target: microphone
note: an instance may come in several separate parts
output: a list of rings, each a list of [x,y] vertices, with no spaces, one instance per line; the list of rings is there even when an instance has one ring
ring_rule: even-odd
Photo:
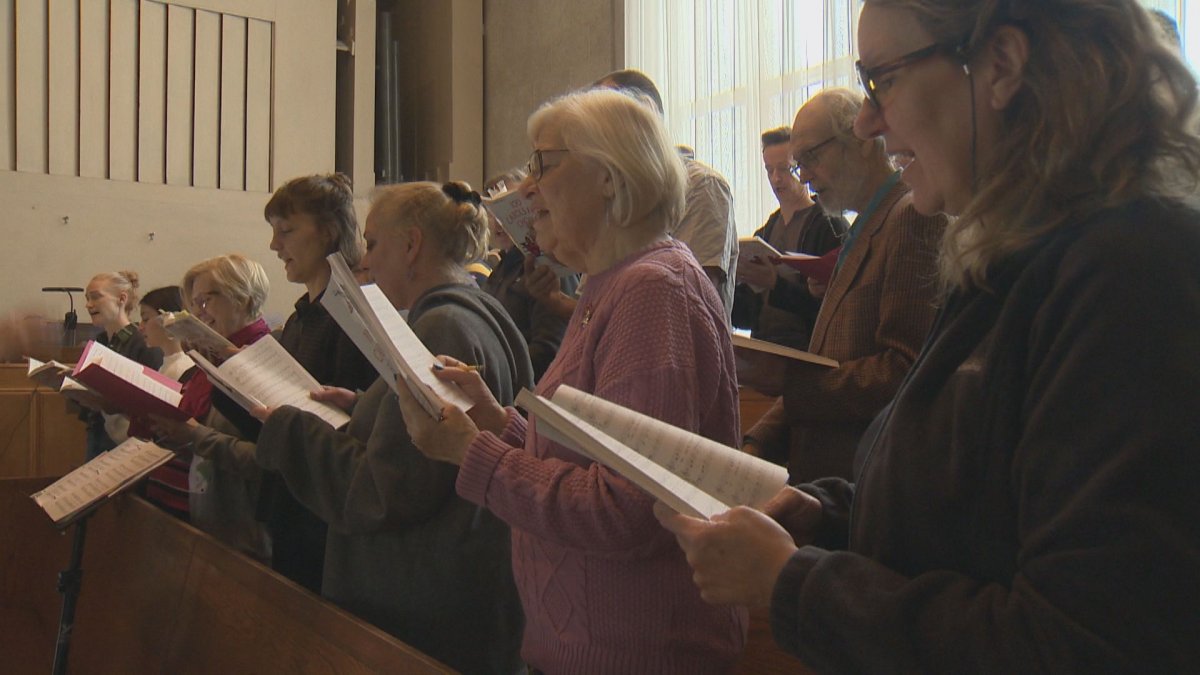
[[[78,321],[77,314],[74,308],[72,292],[83,292],[84,288],[76,287],[54,286],[56,287],[43,287],[41,292],[63,292],[67,293],[71,307],[64,317],[63,325],[65,333],[69,333],[77,327]]]

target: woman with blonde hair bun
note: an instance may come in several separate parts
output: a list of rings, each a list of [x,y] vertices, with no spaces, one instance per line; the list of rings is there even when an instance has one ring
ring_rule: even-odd
[[[161,350],[148,346],[130,317],[138,302],[139,275],[134,271],[101,272],[91,279],[85,290],[85,307],[93,324],[102,330],[94,340],[120,354],[157,370],[162,364],[163,356]],[[89,460],[104,452],[113,448],[116,444],[105,429],[106,414],[99,410],[85,410],[80,415],[87,423],[87,441],[86,456]]]
[[[947,230],[940,262],[947,291],[939,317],[904,384],[864,437],[856,480],[823,479],[779,494],[765,513],[740,507],[707,523],[662,511],[661,520],[676,533],[710,602],[770,606],[775,639],[817,670],[832,672],[1007,673],[1194,672],[1200,662],[1200,498],[1200,465],[1195,456],[1200,425],[1200,214],[1190,204],[1200,183],[1196,82],[1137,0],[866,0],[859,22],[860,79],[867,99],[854,126],[859,137],[881,137],[902,168],[918,210],[958,216]]]

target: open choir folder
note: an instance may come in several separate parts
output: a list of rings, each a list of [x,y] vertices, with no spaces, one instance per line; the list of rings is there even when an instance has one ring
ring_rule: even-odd
[[[465,411],[474,405],[455,384],[440,381],[431,372],[436,359],[418,338],[398,311],[375,284],[359,285],[339,252],[328,257],[331,267],[331,279],[321,301],[338,324],[393,389],[404,385],[433,418],[442,415],[438,397]]]
[[[180,421],[188,419],[189,415],[178,407],[182,396],[180,383],[154,369],[132,360],[93,340],[88,342],[70,377],[64,378],[60,391],[69,396],[81,384],[124,412],[131,414],[156,415]]]
[[[175,454],[151,442],[133,438],[129,438],[112,450],[104,453],[64,476],[44,489],[30,496],[42,508],[57,526],[64,528],[86,513],[94,506],[125,489],[171,459]]]
[[[840,246],[820,256],[802,253],[779,251],[761,237],[739,237],[739,258],[768,262],[777,266],[794,270],[823,284],[828,284],[834,272],[841,248]]]
[[[61,388],[64,380],[74,370],[74,366],[63,364],[55,360],[44,362],[32,357],[28,357],[28,377],[39,385],[57,391]]]
[[[242,349],[219,365],[215,365],[196,350],[189,351],[189,355],[206,374],[215,386],[248,411],[258,407],[274,407],[289,405],[311,413],[338,429],[349,421],[349,416],[334,405],[313,400],[309,393],[322,387],[272,336],[268,335]]]
[[[536,243],[536,237],[532,225],[536,215],[531,205],[531,200],[517,190],[508,190],[489,196],[483,203],[484,207],[496,218],[510,238],[525,254],[534,257],[536,266],[548,266],[559,278],[574,274],[571,270],[544,253]]]
[[[835,368],[839,366],[839,362],[833,359],[809,352],[739,334],[734,332],[731,336],[731,341],[735,350],[746,350],[771,354],[785,358],[822,367]]]
[[[678,512],[707,519],[739,505],[761,506],[786,485],[787,473],[785,468],[565,385],[560,385],[550,400],[522,389],[515,402],[529,412],[539,433],[615,471]]]

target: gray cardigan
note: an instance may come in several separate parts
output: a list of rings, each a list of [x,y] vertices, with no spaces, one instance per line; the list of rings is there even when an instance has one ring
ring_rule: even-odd
[[[297,499],[329,524],[322,595],[421,650],[463,672],[515,672],[520,663],[518,654],[523,620],[511,573],[509,529],[490,513],[459,498],[455,492],[456,466],[427,459],[411,445],[394,393],[381,378],[358,401],[346,431],[336,431],[313,416],[288,406],[277,410],[262,427],[255,456],[260,466],[280,473]],[[429,350],[483,366],[482,376],[501,404],[510,404],[521,386],[530,386],[533,372],[522,336],[497,301],[478,289],[464,284],[432,289],[411,308],[408,322]]]

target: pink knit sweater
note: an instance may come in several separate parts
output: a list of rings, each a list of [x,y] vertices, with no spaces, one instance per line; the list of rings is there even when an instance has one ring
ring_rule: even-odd
[[[654,499],[617,474],[543,438],[511,409],[508,428],[499,436],[484,432],[470,447],[457,479],[458,494],[489,509],[512,526],[514,574],[527,617],[522,654],[529,664],[548,673],[702,673],[728,671],[744,646],[748,618],[743,608],[712,606],[701,600],[687,564],[673,537],[659,526],[652,513]],[[538,386],[538,393],[549,396],[562,382],[729,445],[737,445],[739,430],[735,368],[722,305],[713,287],[685,245],[671,241],[651,246],[602,273],[589,278],[558,355]]]

